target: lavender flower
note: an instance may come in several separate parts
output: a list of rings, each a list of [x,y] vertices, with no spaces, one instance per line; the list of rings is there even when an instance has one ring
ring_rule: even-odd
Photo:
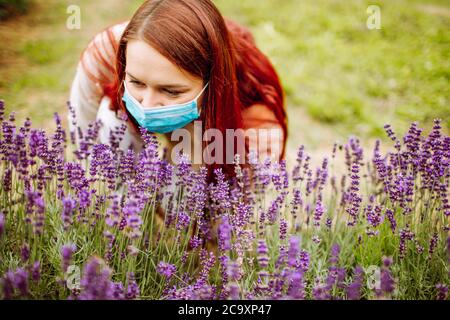
[[[35,261],[31,267],[30,270],[31,277],[33,280],[34,281],[39,281],[40,277],[40,263],[39,261]]]
[[[215,209],[225,213],[227,209],[231,208],[231,205],[229,201],[229,186],[226,180],[221,168],[214,170],[215,177],[216,175],[217,184],[210,184],[209,188],[211,200],[215,203]]]
[[[429,248],[429,258],[430,260],[433,254],[438,241],[439,240],[438,233],[434,233],[434,234],[430,241]]]
[[[284,240],[286,239],[287,231],[287,221],[284,219],[280,219],[279,226],[279,228],[280,240]]]
[[[289,277],[289,283],[288,294],[291,299],[304,299],[305,295],[304,290],[305,286],[302,272],[300,272],[296,271],[296,272],[291,273]]]
[[[363,269],[359,266],[356,266],[354,270],[354,275],[353,282],[346,288],[347,298],[350,300],[359,300],[361,296],[361,290],[363,282],[364,277],[364,273]]]
[[[175,265],[171,264],[162,261],[158,264],[157,268],[157,272],[168,279],[169,279],[176,273],[177,269]]]
[[[27,222],[33,223],[33,230],[35,234],[39,235],[43,232],[45,216],[44,217],[45,207],[45,203],[40,192],[30,191],[26,191],[27,205],[26,211],[28,216],[27,217]]]
[[[437,294],[436,299],[439,300],[447,300],[448,295],[448,291],[449,291],[448,287],[444,284],[439,283],[439,284],[436,285]]]
[[[28,296],[29,292],[29,285],[28,283],[29,275],[27,271],[21,268],[18,268],[14,274],[14,283],[15,287],[19,290],[21,296],[25,297]]]
[[[133,272],[130,272],[128,275],[128,283],[126,297],[129,300],[135,299],[139,297],[140,293],[140,291],[139,287],[137,283]]]
[[[394,291],[395,287],[395,282],[392,276],[391,272],[389,268],[390,267],[392,263],[392,259],[388,257],[383,257],[383,266],[380,272],[380,286],[381,292],[383,292],[386,294],[390,294]]]
[[[62,266],[63,272],[67,272],[67,269],[70,264],[71,264],[73,255],[76,251],[76,246],[73,244],[68,244],[70,245],[66,245],[61,248],[62,264]]]
[[[314,215],[314,226],[318,227],[320,226],[320,222],[322,218],[322,216],[325,211],[325,209],[320,200],[318,200],[316,204]]]
[[[126,220],[126,225],[125,234],[132,239],[138,239],[142,234],[141,228],[142,220],[140,215],[141,209],[138,203],[135,199],[129,199],[123,210],[124,216]]]
[[[84,300],[110,300],[114,298],[114,285],[110,279],[111,275],[111,271],[104,263],[101,259],[96,257],[92,257],[87,263],[83,271],[83,275],[81,281],[81,292],[77,299]]]
[[[411,240],[413,240],[415,236],[414,233],[411,232],[409,228],[409,227],[408,223],[404,228],[400,230],[400,242],[399,246],[400,254],[400,258],[404,259],[403,258],[405,257],[406,245],[406,241]]]
[[[5,218],[4,214],[0,211],[0,239],[5,232]]]
[[[300,249],[299,246],[300,246],[301,238],[296,236],[291,236],[290,238],[289,245],[288,258],[288,262],[289,266],[294,267],[297,265],[297,260]]]
[[[224,251],[231,250],[231,234],[232,228],[230,224],[229,223],[228,216],[224,216],[221,220],[221,224],[220,224],[218,233],[219,243],[219,247],[221,251]]]
[[[395,219],[393,211],[391,209],[387,209],[385,213],[385,214],[388,219],[389,220],[391,229],[393,234],[395,234],[395,232],[397,225],[396,219]]]
[[[3,290],[3,297],[5,300],[9,300],[13,298],[15,287],[14,272],[10,271],[8,271],[2,278],[0,283],[2,284]]]
[[[260,267],[263,269],[267,268],[269,260],[268,253],[268,249],[266,243],[264,239],[260,239],[258,240],[257,251],[257,259]]]
[[[22,247],[21,250],[21,257],[23,262],[27,262],[29,260],[30,256],[30,249],[28,245],[28,244],[25,243]]]
[[[62,201],[63,207],[62,213],[61,214],[64,227],[66,231],[71,224],[72,224],[73,220],[73,214],[75,209],[77,205],[77,201],[69,197],[64,197]]]

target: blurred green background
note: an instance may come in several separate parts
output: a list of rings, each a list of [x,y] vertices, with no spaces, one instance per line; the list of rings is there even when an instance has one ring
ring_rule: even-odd
[[[287,105],[290,132],[289,143],[291,155],[300,143],[312,148],[330,148],[335,140],[343,140],[349,135],[356,135],[367,141],[384,136],[383,125],[390,122],[397,132],[403,133],[413,120],[428,131],[434,118],[441,118],[446,132],[450,130],[450,0],[391,0],[385,1],[343,0],[214,0],[224,15],[249,27],[260,49],[269,56],[278,71],[287,94]],[[95,34],[113,24],[129,19],[142,1],[110,0],[106,1],[72,0],[21,0],[16,2],[23,8],[15,12],[5,11],[5,4],[15,2],[0,0],[0,71],[0,97],[5,100],[8,112],[14,110],[19,120],[30,117],[35,126],[48,127],[53,125],[53,115],[55,111],[65,115],[69,89],[80,54]],[[81,30],[66,29],[67,6],[77,4],[81,9]],[[381,30],[370,30],[365,26],[368,18],[367,6],[377,4],[381,9]]]

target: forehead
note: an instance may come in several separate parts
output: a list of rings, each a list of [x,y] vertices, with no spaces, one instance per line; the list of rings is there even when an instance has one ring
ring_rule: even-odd
[[[181,69],[175,64],[161,54],[154,48],[143,40],[130,40],[127,45],[126,56],[126,71],[139,80],[150,85],[156,85],[162,83],[180,83],[186,85],[193,85],[202,80]]]

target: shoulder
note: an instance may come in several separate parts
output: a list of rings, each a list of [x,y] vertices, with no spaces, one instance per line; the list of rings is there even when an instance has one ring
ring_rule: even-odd
[[[111,27],[111,30],[116,40],[119,41],[123,34],[125,30],[129,23],[129,21],[127,21],[120,23],[116,24]]]
[[[100,32],[95,35],[90,45],[91,46],[95,46],[99,47],[103,49],[107,49],[109,47],[115,48],[123,34],[129,22],[128,20],[124,22],[112,25],[104,29]]]

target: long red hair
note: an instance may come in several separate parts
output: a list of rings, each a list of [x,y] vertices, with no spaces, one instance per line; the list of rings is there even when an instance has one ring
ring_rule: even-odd
[[[275,113],[278,124],[282,127],[284,138],[280,159],[284,157],[287,134],[287,120],[284,104],[284,95],[278,75],[269,60],[256,46],[250,32],[245,28],[232,21],[224,19],[211,0],[146,0],[133,16],[126,28],[119,42],[115,70],[116,77],[112,81],[103,85],[104,93],[114,101],[112,108],[116,111],[120,109],[127,113],[132,124],[138,130],[138,125],[128,112],[121,99],[123,92],[123,82],[125,78],[126,54],[127,42],[132,39],[144,40],[177,66],[193,75],[203,79],[204,83],[210,82],[202,100],[202,111],[200,116],[204,130],[211,128],[219,129],[225,137],[225,130],[243,128],[242,109],[255,104],[263,104]],[[215,164],[208,167],[210,175],[213,168],[222,167],[226,174],[233,177],[234,167],[230,164]],[[224,140],[224,156],[228,147]]]

